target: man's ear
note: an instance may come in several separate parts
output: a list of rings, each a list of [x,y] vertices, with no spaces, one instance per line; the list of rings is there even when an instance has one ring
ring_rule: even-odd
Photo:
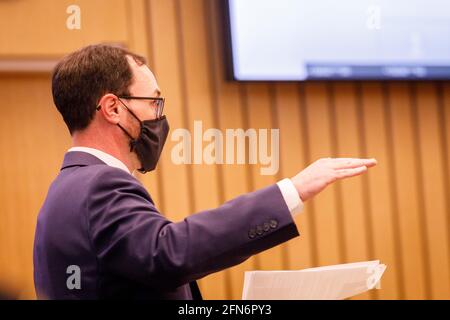
[[[120,118],[119,117],[120,108],[119,107],[117,97],[113,94],[105,94],[99,101],[96,108],[99,112],[101,112],[106,121],[111,122],[109,123],[115,124],[119,123]]]

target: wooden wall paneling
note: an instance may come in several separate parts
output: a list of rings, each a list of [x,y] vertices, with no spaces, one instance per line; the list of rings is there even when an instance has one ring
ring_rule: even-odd
[[[365,261],[369,259],[369,243],[368,234],[370,235],[368,228],[366,209],[364,199],[363,177],[362,176],[337,182],[336,189],[338,196],[336,211],[338,218],[339,228],[341,231],[339,241],[343,255],[343,262],[347,263],[359,261]],[[364,135],[361,134],[360,125],[361,118],[360,107],[357,102],[354,84],[350,82],[333,84],[331,90],[333,105],[332,113],[333,125],[333,143],[337,151],[337,157],[349,158],[358,157],[362,157],[364,146]],[[355,297],[355,299],[367,299],[371,296],[368,292]]]
[[[10,228],[11,224],[8,220],[9,218],[4,212],[1,216],[2,222],[0,225],[0,287],[6,290],[6,274],[9,272],[6,269],[8,265],[7,262],[8,261],[7,257],[9,254],[9,241],[10,237],[8,231]],[[0,200],[7,196],[6,195],[7,190],[6,187],[8,185],[6,180],[8,176],[6,174],[5,170],[7,163],[5,157],[0,156]],[[3,129],[0,133],[0,146],[2,155],[4,151],[4,147],[6,143],[6,134],[4,134]],[[1,122],[1,129],[5,125]],[[7,285],[11,287],[11,284]]]
[[[392,83],[386,85],[387,103],[386,112],[388,116],[386,125],[390,127],[392,144],[389,151],[392,155],[393,162],[392,175],[390,182],[395,202],[394,210],[398,212],[400,228],[399,232],[402,251],[401,256],[401,265],[398,271],[404,280],[404,299],[430,299],[430,276],[427,261],[428,253],[425,241],[423,219],[421,207],[422,191],[420,193],[418,173],[416,169],[418,165],[417,154],[417,142],[413,120],[412,102],[407,83]],[[374,246],[378,246],[377,241]]]
[[[151,14],[149,11],[149,4],[148,0],[126,0],[126,11],[127,19],[126,17],[127,27],[127,43],[129,48],[134,52],[146,57],[150,67],[153,63],[150,49],[154,47],[150,44],[152,35],[149,23],[149,15]]]
[[[54,56],[58,57],[88,44],[100,42],[110,42],[126,44],[128,36],[126,9],[126,0],[100,0],[94,1],[80,0],[75,3],[69,0],[32,0],[28,1],[0,1],[0,38],[2,42],[0,46],[0,56],[29,57],[42,57]],[[69,30],[66,26],[66,21],[69,15],[66,11],[68,6],[74,4],[80,6],[81,20],[81,29]]]
[[[341,263],[343,257],[342,246],[340,243],[339,217],[337,211],[337,202],[336,185],[332,185],[311,200],[309,214],[313,215],[312,216],[315,229],[310,231],[314,233],[316,246],[315,250],[317,255],[317,266],[330,265]],[[314,162],[320,158],[335,157],[335,150],[333,149],[332,132],[331,128],[333,120],[330,115],[330,98],[325,83],[307,83],[305,89],[305,98],[308,130],[310,162]]]
[[[153,55],[153,47],[151,44],[151,25],[149,20],[150,12],[147,0],[126,1],[126,8],[128,31],[128,48],[133,51],[145,57],[150,69],[154,66]],[[144,175],[136,172],[135,175],[147,188],[157,208],[163,211],[162,200],[163,181],[160,172],[162,166],[162,162],[157,165],[158,170],[153,171]],[[163,152],[169,152],[166,148]]]
[[[277,127],[280,131],[280,164],[279,179],[287,178],[291,178],[309,165],[305,156],[305,148],[307,143],[307,139],[303,116],[301,108],[304,108],[301,95],[298,84],[286,84],[282,83],[275,86],[276,93]],[[295,220],[301,237],[290,240],[286,246],[288,262],[286,268],[293,269],[302,269],[314,266],[313,259],[312,233],[310,219],[309,205],[306,201],[303,213],[296,215]]]
[[[272,175],[261,175],[261,168],[264,166],[260,164],[259,150],[259,139],[263,138],[259,134],[261,129],[267,129],[268,152],[270,152],[271,129],[274,129],[274,115],[272,110],[273,97],[271,97],[269,90],[269,85],[265,84],[246,84],[246,95],[248,111],[248,129],[255,129],[258,142],[258,149],[257,164],[248,164],[252,181],[252,191],[269,185],[277,182],[277,177]],[[268,270],[279,270],[284,268],[287,264],[286,251],[283,244],[270,249],[257,255],[256,263],[257,269]],[[247,143],[246,152],[250,150]]]
[[[431,298],[436,299],[450,299],[450,282],[445,280],[450,279],[450,250],[447,233],[448,231],[446,205],[444,186],[443,163],[444,159],[443,154],[441,136],[439,132],[438,103],[434,84],[430,83],[424,83],[419,86],[414,84],[413,91],[416,98],[415,111],[418,134],[419,157],[421,164],[420,172],[422,184],[422,189],[424,201],[424,209],[425,223],[422,227],[426,229],[429,256],[428,260],[431,277]]]
[[[225,80],[225,68],[223,64],[224,59],[223,26],[221,25],[220,8],[220,0],[206,0],[205,5],[207,9],[205,13],[207,24],[209,27],[209,46],[211,70],[211,81],[213,100],[214,121],[215,125],[225,135],[227,129],[233,129],[244,128],[244,124],[247,112],[242,102],[241,91],[241,86],[235,82],[230,82]],[[220,201],[222,203],[245,193],[249,192],[249,181],[250,177],[245,165],[235,164],[225,164],[219,166],[219,174],[221,186]],[[254,258],[252,257],[244,262],[225,271],[226,287],[226,299],[231,299],[240,300],[242,296],[243,283],[245,271],[250,271],[255,269]]]
[[[369,170],[368,174],[363,177],[366,200],[364,210],[367,217],[368,246],[370,259],[378,259],[387,266],[381,285],[381,290],[372,290],[373,297],[384,299],[398,299],[403,286],[403,281],[400,277],[402,272],[401,245],[399,234],[399,222],[397,206],[394,202],[396,182],[394,180],[393,168],[392,131],[390,123],[390,106],[388,106],[384,90],[379,83],[359,83],[357,93],[361,115],[361,132],[364,136],[364,148],[363,152],[365,157],[375,157],[378,161],[378,165],[374,168]]]
[[[211,103],[211,97],[207,42],[206,23],[204,13],[206,9],[203,0],[193,0],[191,1],[178,1],[180,25],[182,31],[181,44],[183,48],[185,60],[183,66],[185,70],[186,91],[187,95],[185,99],[187,116],[189,120],[188,126],[193,138],[193,145],[197,144],[206,147],[210,142],[201,143],[203,137],[196,135],[194,121],[200,121],[203,131],[213,127],[213,107]],[[217,171],[214,165],[209,165],[202,161],[203,147],[198,153],[193,148],[193,163],[191,167],[193,180],[191,187],[194,191],[194,202],[196,211],[217,207],[219,203],[219,191]],[[226,292],[224,273],[215,273],[200,281],[203,292],[206,298],[213,299],[223,298]],[[209,232],[214,233],[214,229]]]
[[[0,198],[2,205],[2,221],[6,221],[8,236],[5,250],[0,251],[5,263],[2,267],[0,277],[12,278],[12,282],[17,286],[21,298],[34,298],[32,252],[35,226],[37,215],[46,195],[48,187],[59,171],[62,161],[62,156],[70,145],[70,137],[66,128],[51,100],[49,75],[24,75],[14,76],[10,75],[0,77],[2,99],[6,105],[11,106],[4,109],[4,116],[1,127],[3,140],[1,146],[2,160],[7,166],[1,168],[4,186]]]
[[[446,184],[445,188],[446,192],[447,208],[446,206],[447,218],[447,242],[450,246],[450,82],[440,84],[441,95],[440,100],[441,98],[441,127],[443,131],[443,138],[444,142],[443,149],[445,149],[446,163],[445,174],[446,174],[445,178]]]
[[[15,177],[11,174],[12,168],[11,158],[9,155],[13,152],[10,148],[12,147],[10,135],[13,135],[13,125],[10,114],[15,110],[8,108],[4,111],[4,116],[0,118],[1,164],[1,189],[0,197],[2,226],[4,226],[2,234],[2,249],[0,253],[2,265],[0,269],[2,281],[17,290],[20,286],[18,273],[20,269],[18,267],[18,253],[16,249],[15,236],[16,232],[14,230],[16,224],[17,215],[13,214],[17,210],[14,210],[14,201],[12,192],[14,187],[14,181]],[[0,91],[3,103],[12,102],[14,93],[11,89],[12,83],[8,83],[6,78],[2,76],[1,81]]]
[[[157,169],[163,183],[158,206],[164,215],[174,221],[181,221],[193,210],[190,186],[188,179],[188,167],[184,165],[177,165],[171,161],[171,150],[178,141],[172,141],[171,136],[176,128],[186,128],[187,124],[185,117],[185,95],[184,80],[180,77],[181,71],[181,59],[178,26],[174,0],[165,1],[152,0],[148,1],[148,29],[150,36],[150,45],[152,49],[149,59],[152,63],[152,70],[155,75],[163,95],[166,97],[165,112],[171,129]]]
[[[6,269],[8,273],[4,275],[13,279],[13,284],[20,286],[22,292],[25,279],[25,273],[27,268],[21,268],[26,259],[24,251],[25,243],[22,236],[26,237],[27,231],[24,224],[27,211],[24,194],[27,194],[26,185],[26,181],[23,176],[24,172],[28,171],[28,168],[20,169],[24,164],[23,156],[26,157],[23,138],[25,137],[16,133],[19,127],[18,124],[20,120],[17,113],[19,109],[10,107],[3,110],[4,114],[2,118],[5,120],[2,126],[6,131],[1,134],[8,138],[1,153],[7,166],[3,170],[7,177],[4,181],[4,192],[2,202],[3,211],[6,216],[6,221],[16,227],[8,232],[9,240],[9,247],[6,252],[8,260],[6,261],[9,265]],[[2,96],[5,105],[24,105],[19,103],[23,101],[23,93],[13,89],[14,84],[18,85],[20,80],[4,83],[4,87],[5,92]],[[30,112],[27,109],[21,109],[24,115]],[[24,131],[30,133],[30,130],[23,126]],[[22,91],[25,87],[22,82]]]

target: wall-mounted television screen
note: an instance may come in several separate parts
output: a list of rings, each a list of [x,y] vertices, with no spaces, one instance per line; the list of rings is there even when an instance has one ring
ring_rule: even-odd
[[[315,79],[450,79],[450,0],[253,0],[228,0],[227,5],[233,78],[237,80],[250,81],[293,81]]]

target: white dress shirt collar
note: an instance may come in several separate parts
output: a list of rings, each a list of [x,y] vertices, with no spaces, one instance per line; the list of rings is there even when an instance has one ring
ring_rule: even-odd
[[[84,147],[73,147],[68,150],[68,152],[76,151],[88,153],[96,157],[107,164],[107,165],[121,169],[131,174],[129,170],[123,162],[109,154],[102,151],[94,148]]]

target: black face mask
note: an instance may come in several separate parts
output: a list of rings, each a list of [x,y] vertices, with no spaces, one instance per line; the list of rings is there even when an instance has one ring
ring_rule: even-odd
[[[138,169],[139,172],[144,173],[154,170],[156,166],[163,148],[169,132],[169,125],[165,115],[157,119],[141,121],[123,102],[122,103],[130,113],[132,115],[140,122],[140,135],[135,140],[119,123],[118,125],[130,138],[130,152],[134,152],[136,153],[141,164],[141,168]]]

